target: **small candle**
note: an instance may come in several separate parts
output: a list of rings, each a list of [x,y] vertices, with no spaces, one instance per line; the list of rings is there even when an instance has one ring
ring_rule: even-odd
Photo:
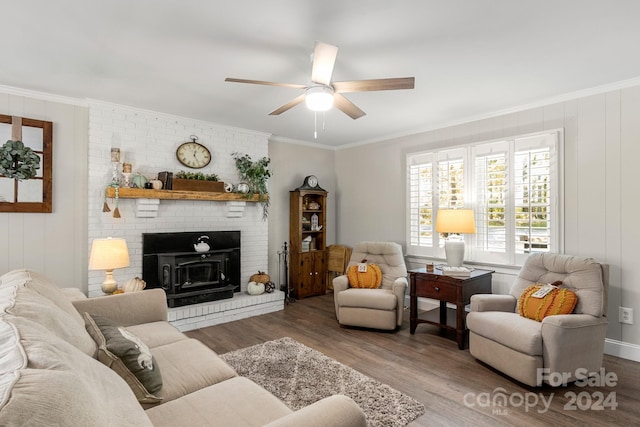
[[[118,163],[116,162],[120,162],[120,150],[121,149],[112,147],[111,150],[111,162]]]
[[[434,270],[434,264],[432,263],[427,263],[426,266],[426,271],[429,272],[433,272]]]
[[[123,163],[123,173],[131,173],[132,167],[131,163]]]

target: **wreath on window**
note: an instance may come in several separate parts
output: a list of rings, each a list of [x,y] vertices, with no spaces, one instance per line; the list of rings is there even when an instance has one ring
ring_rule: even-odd
[[[23,142],[8,140],[0,149],[0,175],[8,178],[21,180],[30,179],[36,175],[36,171],[40,168],[40,158],[30,147],[25,146]]]

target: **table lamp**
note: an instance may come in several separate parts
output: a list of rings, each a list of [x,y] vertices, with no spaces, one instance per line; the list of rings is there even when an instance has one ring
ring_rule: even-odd
[[[130,262],[126,240],[121,238],[110,238],[95,239],[92,244],[89,265],[89,270],[106,270],[106,277],[101,286],[102,291],[106,294],[112,294],[117,288],[117,284],[113,277],[113,270],[117,268],[121,268],[129,266]]]
[[[465,248],[464,241],[460,234],[475,234],[476,230],[475,228],[474,213],[472,209],[441,209],[437,211],[436,226],[436,231],[440,233],[448,233],[445,242],[445,250],[447,265],[451,267],[458,267],[462,266]]]

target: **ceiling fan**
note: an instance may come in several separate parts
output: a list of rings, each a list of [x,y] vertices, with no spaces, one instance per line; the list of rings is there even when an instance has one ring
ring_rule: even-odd
[[[304,93],[271,112],[270,115],[278,115],[304,102],[313,111],[326,111],[334,105],[340,110],[355,120],[367,114],[341,94],[352,92],[374,91],[408,89],[414,89],[415,77],[361,80],[336,82],[331,81],[334,66],[339,47],[316,41],[312,58],[311,84],[307,85],[302,84],[282,83],[234,78],[226,78],[225,81],[230,82],[245,83],[303,89]]]

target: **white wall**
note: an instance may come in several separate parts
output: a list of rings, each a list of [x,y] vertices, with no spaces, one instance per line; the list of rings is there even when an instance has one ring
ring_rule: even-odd
[[[300,186],[307,175],[317,175],[320,186],[328,191],[327,204],[326,233],[327,245],[336,243],[336,181],[334,165],[335,150],[318,145],[289,143],[272,138],[269,144],[269,155],[272,161],[274,174],[269,183],[269,189],[271,204],[269,223],[269,272],[274,282],[278,285],[283,284],[285,279],[283,269],[279,266],[278,252],[282,250],[283,242],[289,243],[289,192]]]
[[[104,188],[111,182],[110,147],[118,147],[121,151],[121,161],[131,163],[133,172],[139,172],[150,178],[155,177],[159,171],[188,170],[177,161],[175,154],[176,149],[182,142],[189,141],[192,134],[198,137],[197,141],[208,147],[213,157],[212,163],[199,171],[208,174],[217,173],[222,181],[235,183],[239,181],[232,154],[236,152],[249,155],[255,160],[268,155],[268,143],[267,134],[226,127],[211,123],[111,104],[91,101],[89,108],[89,146],[88,249],[92,240],[99,237],[121,237],[127,240],[132,266],[114,271],[116,281],[122,281],[142,274],[142,233],[153,232],[241,230],[241,284],[244,291],[250,274],[267,269],[269,223],[262,220],[262,207],[257,203],[247,203],[243,216],[238,218],[228,216],[228,206],[227,202],[209,201],[160,200],[157,218],[138,218],[135,213],[136,199],[119,199],[120,218],[113,218],[115,200],[108,200],[112,212],[102,213]],[[101,295],[100,285],[104,279],[104,271],[90,271],[88,279],[89,296]]]
[[[60,287],[77,287],[86,291],[87,273],[87,257],[86,250],[87,228],[86,208],[87,202],[87,108],[80,102],[55,97],[37,98],[0,92],[0,113],[53,122],[53,164],[52,213],[0,213],[0,274],[19,268],[28,268],[42,273],[54,280]]]
[[[592,257],[611,265],[609,299],[609,339],[628,343],[640,352],[640,321],[633,326],[618,323],[618,306],[632,307],[640,315],[640,270],[636,269],[640,224],[637,213],[640,209],[640,199],[636,184],[640,142],[640,87],[632,87],[477,121],[369,145],[347,148],[336,151],[338,241],[347,244],[373,239],[390,240],[405,244],[405,183],[404,160],[406,153],[436,146],[461,144],[556,128],[565,128],[565,253]]]

